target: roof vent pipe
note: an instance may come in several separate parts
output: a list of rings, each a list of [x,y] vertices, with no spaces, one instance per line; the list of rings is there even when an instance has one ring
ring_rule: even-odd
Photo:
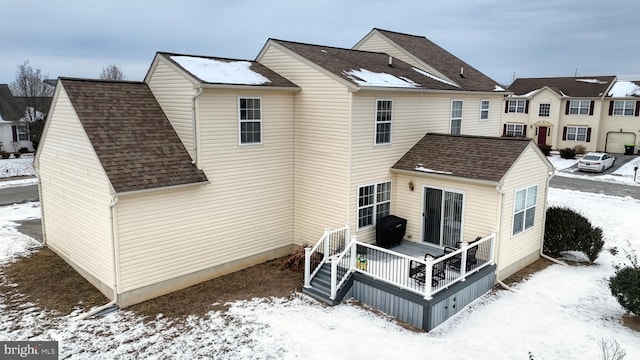
[[[388,64],[389,66],[393,66],[392,59],[393,59],[392,56],[389,56],[388,59]]]
[[[464,69],[462,66],[460,69],[460,77],[463,77],[464,79]]]

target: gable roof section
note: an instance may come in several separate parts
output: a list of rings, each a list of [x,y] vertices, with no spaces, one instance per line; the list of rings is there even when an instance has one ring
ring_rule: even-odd
[[[496,86],[502,88],[500,84],[430,40],[423,36],[412,35],[375,28],[371,31],[377,32],[383,36],[420,60],[446,76],[457,84],[463,89],[469,91],[496,91]],[[463,68],[463,76],[460,75]]]
[[[591,98],[604,96],[615,79],[615,76],[597,76],[593,77],[563,77],[541,78],[518,78],[509,86],[508,90],[513,92],[514,96],[522,96],[536,90],[544,87],[548,87],[556,92],[561,96],[576,97],[584,97]]]
[[[23,106],[29,106],[26,104],[30,104],[42,113],[47,113],[51,105],[52,97],[35,97],[27,98],[13,95],[8,84],[0,84],[0,119],[7,121],[18,121],[25,116],[25,109],[19,109]]]
[[[640,81],[630,81],[616,80],[615,82],[609,91],[606,97],[633,97],[635,98],[640,97]]]
[[[13,96],[9,88],[8,84],[0,84],[0,120],[9,121],[16,120],[17,115],[16,108]]]
[[[330,73],[358,88],[399,88],[425,90],[446,90],[461,91],[461,88],[447,80],[438,78],[412,66],[398,59],[383,53],[356,50],[286,41],[275,39],[268,39],[324,69]]]
[[[233,85],[256,86],[271,88],[285,88],[298,89],[297,85],[263,65],[255,61],[223,58],[217,57],[201,56],[158,52],[158,55],[166,59],[201,83],[215,85]]]
[[[119,193],[203,182],[207,181],[205,174],[194,165],[190,156],[147,85],[141,82],[107,81],[61,78],[60,82],[68,95],[75,111],[115,191]]]
[[[428,133],[420,140],[399,160],[393,165],[392,169],[409,171],[426,174],[437,174],[461,178],[499,182],[519,157],[532,140],[524,138],[506,138]]]

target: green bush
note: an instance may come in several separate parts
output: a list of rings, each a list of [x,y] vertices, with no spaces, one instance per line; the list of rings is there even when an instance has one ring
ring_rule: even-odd
[[[574,149],[570,148],[566,148],[564,149],[560,149],[559,151],[561,158],[566,159],[575,159],[576,152]]]
[[[625,267],[618,270],[614,276],[610,278],[610,289],[612,294],[624,309],[639,317],[640,315],[640,267]]]
[[[602,229],[592,226],[588,219],[571,209],[559,207],[549,207],[546,213],[546,223],[543,248],[546,253],[556,256],[559,256],[561,252],[570,250],[579,251],[585,254],[589,259],[592,264],[602,250],[604,243],[602,236]]]
[[[551,148],[551,146],[550,145],[542,144],[538,144],[538,145],[540,149],[543,153],[546,156],[550,156]]]

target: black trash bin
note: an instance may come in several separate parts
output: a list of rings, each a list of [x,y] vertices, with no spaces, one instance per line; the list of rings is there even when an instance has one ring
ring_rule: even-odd
[[[635,145],[633,144],[629,144],[631,145],[624,145],[625,149],[625,155],[633,155],[635,151]]]
[[[392,247],[400,243],[405,235],[407,220],[393,215],[389,215],[379,219],[376,225],[376,245],[381,247],[388,248]]]

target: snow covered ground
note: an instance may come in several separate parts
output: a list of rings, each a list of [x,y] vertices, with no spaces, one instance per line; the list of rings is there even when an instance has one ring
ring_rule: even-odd
[[[621,325],[623,310],[609,292],[607,280],[614,272],[613,265],[626,262],[624,251],[632,248],[640,254],[640,222],[636,221],[640,210],[640,201],[628,197],[624,198],[550,188],[549,204],[570,206],[580,211],[596,225],[603,228],[606,244],[595,265],[566,267],[553,265],[515,286],[515,292],[500,290],[485,296],[430,333],[416,333],[398,326],[394,321],[352,304],[326,307],[301,294],[292,299],[257,299],[234,303],[226,314],[211,312],[204,318],[193,317],[183,325],[170,324],[166,319],[160,318],[148,323],[126,310],[83,321],[75,320],[77,312],[57,320],[28,305],[19,314],[0,308],[0,340],[58,340],[62,359],[120,359],[135,358],[158,359],[174,358],[181,359],[207,358],[226,359],[384,359],[411,358],[450,359],[527,359],[530,351],[537,359],[598,359],[600,350],[598,343],[601,339],[615,339],[627,352],[627,359],[640,359],[640,334]],[[16,231],[17,220],[40,217],[38,203],[0,207],[0,263],[10,261],[32,250],[38,243]],[[608,249],[618,248],[617,256]]]
[[[0,179],[21,176],[34,176],[35,172],[33,168],[33,163],[34,159],[33,154],[23,154],[20,158],[16,159],[12,157],[9,159],[0,159]]]

